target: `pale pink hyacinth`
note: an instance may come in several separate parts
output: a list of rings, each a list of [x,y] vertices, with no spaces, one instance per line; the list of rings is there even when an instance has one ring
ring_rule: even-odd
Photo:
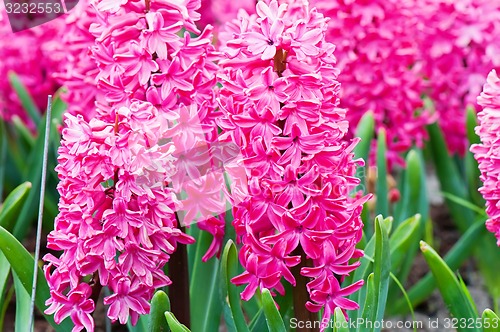
[[[247,285],[241,296],[245,300],[250,299],[258,288],[266,288],[284,294],[283,278],[294,286],[296,281],[291,268],[308,260],[312,267],[302,267],[300,273],[312,280],[306,285],[311,299],[305,306],[314,313],[324,308],[323,317],[328,320],[336,306],[348,311],[359,307],[356,303],[345,298],[360,288],[364,282],[360,280],[341,290],[339,284],[360,264],[354,260],[362,256],[362,251],[355,248],[362,235],[361,208],[368,197],[353,199],[349,194],[359,181],[355,176],[356,167],[363,161],[353,159],[352,151],[358,140],[345,141],[348,125],[344,110],[338,107],[340,86],[337,80],[338,72],[334,55],[334,45],[325,41],[327,19],[315,9],[311,9],[306,2],[279,3],[274,0],[269,2],[261,1],[257,3],[255,16],[241,11],[237,20],[230,22],[220,36],[225,59],[221,60],[219,102],[224,115],[219,124],[223,131],[220,139],[232,141],[241,149],[243,156],[239,164],[245,168],[248,179],[247,187],[236,181],[231,186],[233,199],[241,202],[233,206],[234,225],[238,238],[243,244],[239,254],[240,262],[247,271],[231,280],[238,285]]]
[[[419,23],[419,33],[415,35],[421,49],[421,55],[423,62],[423,75],[427,80],[428,88],[426,92],[433,102],[439,118],[439,125],[446,134],[445,138],[450,152],[464,155],[468,145],[465,126],[465,116],[467,107],[473,107],[477,112],[480,108],[476,101],[489,71],[493,68],[500,70],[499,50],[500,36],[500,5],[499,1],[479,0],[415,0],[415,14]]]
[[[212,45],[210,26],[201,32],[196,29],[195,22],[199,0],[175,3],[168,1],[126,1],[122,3],[104,0],[90,4],[97,15],[89,28],[95,40],[90,54],[98,69],[97,82],[97,110],[88,109],[94,114],[89,121],[81,115],[68,113],[59,154],[57,170],[60,180],[58,187],[61,197],[54,231],[48,236],[48,248],[64,252],[58,258],[50,254],[45,257],[45,273],[51,292],[47,311],[58,322],[69,316],[75,325],[73,331],[94,330],[92,314],[101,287],[108,287],[112,294],[104,298],[104,304],[109,305],[108,317],[125,325],[129,318],[134,325],[139,316],[149,312],[149,302],[155,289],[171,283],[162,270],[179,243],[186,244],[193,243],[194,239],[184,233],[180,227],[195,222],[215,237],[204,260],[219,253],[224,233],[224,204],[216,194],[202,197],[204,187],[220,195],[224,183],[217,172],[211,172],[217,159],[209,154],[218,151],[212,147],[217,137],[215,122],[217,117],[213,87],[216,82],[216,54]],[[199,213],[178,217],[177,213],[186,207]],[[77,73],[86,64],[77,59],[74,69]],[[82,40],[86,46],[89,39],[86,35]],[[187,197],[177,198],[185,190]],[[195,38],[191,37],[190,32],[200,34]]]
[[[422,148],[424,140],[427,136],[425,126],[435,119],[425,110],[421,97],[424,90],[424,82],[421,72],[419,52],[416,36],[418,25],[412,3],[407,1],[391,0],[359,1],[337,0],[311,0],[311,5],[317,7],[319,12],[329,18],[326,39],[336,45],[335,53],[338,60],[337,66],[341,71],[338,80],[342,84],[340,92],[340,106],[347,108],[347,118],[350,124],[351,137],[362,116],[369,111],[373,112],[376,125],[374,129],[385,128],[387,135],[387,149],[389,165],[404,165],[403,155],[414,145]],[[371,163],[375,162],[374,153],[370,159]]]
[[[8,78],[11,71],[17,74],[40,110],[44,110],[47,103],[47,96],[56,92],[59,86],[58,82],[51,77],[52,73],[56,71],[58,62],[52,51],[57,43],[57,36],[64,24],[63,20],[58,19],[30,29],[15,33],[12,32],[3,1],[0,2],[0,117],[9,121],[16,115],[33,130],[34,124],[24,109],[17,94],[11,86]]]
[[[500,181],[500,78],[495,70],[489,73],[482,92],[477,100],[478,104],[484,109],[478,113],[478,118],[479,124],[475,130],[481,139],[481,143],[473,145],[470,150],[473,152],[479,164],[483,185],[479,190],[486,201],[486,211],[489,217],[486,223],[487,229],[495,235],[497,239],[497,245],[500,246],[500,189],[499,185]]]

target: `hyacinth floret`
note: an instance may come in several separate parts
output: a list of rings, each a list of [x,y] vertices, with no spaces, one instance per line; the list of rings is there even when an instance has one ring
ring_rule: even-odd
[[[350,191],[360,182],[355,176],[356,167],[363,161],[353,159],[352,151],[358,140],[345,140],[348,128],[345,109],[339,108],[339,83],[333,44],[325,41],[328,20],[305,2],[278,3],[274,1],[258,1],[255,14],[251,15],[243,11],[220,32],[221,51],[226,56],[219,62],[220,68],[219,79],[222,86],[218,92],[218,101],[224,116],[218,122],[222,129],[221,140],[233,141],[243,151],[239,163],[246,170],[247,186],[243,188],[236,180],[231,187],[233,199],[239,202],[233,206],[234,224],[239,241],[243,244],[238,258],[246,271],[231,280],[238,285],[247,285],[241,296],[245,301],[252,297],[258,288],[268,288],[273,292],[284,293],[283,279],[295,286],[297,276],[292,273],[293,267],[300,266],[300,277],[310,278],[307,287],[311,299],[306,306],[312,313],[324,308],[323,315],[327,322],[336,307],[348,310],[359,308],[357,304],[345,298],[363,285],[362,279],[341,290],[339,285],[360,263],[350,261],[362,256],[362,251],[354,248],[362,236],[361,208],[368,197],[350,197]]]

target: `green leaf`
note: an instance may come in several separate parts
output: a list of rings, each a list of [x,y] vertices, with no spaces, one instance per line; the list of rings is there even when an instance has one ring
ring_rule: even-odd
[[[377,303],[374,319],[374,321],[380,321],[383,319],[385,310],[388,292],[390,271],[391,269],[391,263],[389,242],[386,228],[378,217],[375,222],[375,233],[376,241],[375,246],[374,269],[374,277],[375,291],[377,298]]]
[[[249,325],[249,328],[251,332],[269,332],[268,327],[266,323],[266,318],[264,314],[264,312],[261,308],[257,314],[256,314],[252,320]]]
[[[430,143],[429,145],[442,191],[450,193],[465,200],[469,200],[467,188],[464,184],[463,176],[459,172],[455,163],[449,155],[441,130],[436,123],[428,126],[428,130],[430,138]],[[474,219],[473,213],[468,209],[448,199],[446,199],[451,215],[462,233],[466,231]]]
[[[16,74],[11,71],[8,75],[9,81],[12,87],[16,92],[20,100],[24,110],[26,110],[28,114],[35,124],[36,125],[40,124],[41,117],[41,113],[27,89]]]
[[[14,228],[14,223],[26,199],[28,193],[31,187],[31,183],[25,182],[12,191],[6,199],[0,210],[0,226],[4,227],[6,230],[10,231]],[[10,265],[5,256],[0,251],[0,300],[4,293],[10,271]]]
[[[369,155],[372,139],[374,135],[374,127],[375,125],[374,120],[373,113],[369,111],[370,112],[365,113],[358,124],[355,137],[360,137],[360,142],[356,146],[353,151],[356,158],[362,158],[365,162],[365,166],[359,170],[366,172],[367,167],[369,160]],[[366,193],[366,176],[360,176],[360,184],[355,190],[362,190]]]
[[[221,263],[222,278],[221,279],[221,286],[223,298],[225,305],[229,306],[230,310],[230,317],[228,317],[233,324],[238,332],[244,331],[249,332],[241,306],[240,296],[237,287],[231,283],[230,279],[238,274],[238,263],[237,250],[232,240],[229,240],[226,244],[223,253]]]
[[[376,214],[380,214],[384,216],[388,215],[389,208],[388,195],[387,170],[386,149],[386,132],[384,128],[380,128],[378,133],[377,146],[377,169],[376,192]]]
[[[418,250],[418,242],[421,235],[421,216],[417,214],[414,216],[409,218],[400,224],[391,236],[389,241],[391,262],[392,270],[395,271],[408,256],[408,252],[414,247]]]
[[[472,250],[477,244],[477,239],[487,233],[486,229],[484,226],[484,221],[476,221],[470,228],[457,242],[449,251],[445,256],[444,260],[450,269],[457,269],[471,254]],[[436,281],[432,273],[428,273],[425,277],[419,280],[408,292],[408,295],[414,308],[425,300],[433,291],[436,285]],[[399,299],[391,308],[390,314],[404,314],[407,310],[407,305],[404,299]]]
[[[396,221],[404,220],[418,213],[426,217],[428,213],[428,206],[426,190],[426,185],[424,163],[420,153],[413,149],[407,154],[406,161],[407,166],[404,172],[403,181],[402,199],[399,205],[399,213],[397,214]]]
[[[349,332],[348,323],[340,307],[336,307],[334,313],[334,332]]]
[[[0,249],[4,254],[8,260],[14,272],[15,272],[23,286],[27,292],[31,293],[32,288],[34,259],[30,254],[15,237],[2,227],[0,225]],[[46,280],[45,281],[43,273],[40,268],[38,272],[36,295],[36,301],[35,303],[38,309],[43,312],[46,307],[45,302],[50,296],[49,287]],[[45,317],[55,330],[59,332],[64,332],[71,331],[72,327],[72,323],[69,319],[65,319],[60,325],[55,324],[52,316],[44,314]]]
[[[281,316],[271,295],[268,289],[262,289],[262,301],[264,313],[269,331],[270,332],[286,332],[285,326]]]
[[[364,302],[364,306],[361,315],[362,321],[367,321],[374,322],[377,314],[378,296],[376,292],[376,289],[374,281],[374,275],[372,272],[368,277],[366,283],[366,298]],[[366,326],[359,324],[357,330],[363,332],[368,331],[372,331],[374,330],[366,327]]]
[[[21,282],[15,273],[13,273],[16,302],[15,330],[16,331],[31,331],[32,329],[30,325],[31,317],[30,311],[31,303],[31,296],[23,286]]]
[[[191,273],[190,291],[191,317],[193,318],[191,322],[191,329],[196,332],[213,331],[217,331],[220,323],[220,319],[222,312],[222,304],[220,300],[219,288],[220,284],[219,280],[220,272],[219,260],[213,258],[206,262],[201,261],[212,241],[212,235],[206,232],[199,232],[196,245],[196,251],[192,252],[188,251],[188,255],[194,253],[193,266]]]
[[[19,144],[23,144],[24,149],[29,150],[33,148],[35,144],[36,140],[36,137],[30,130],[26,125],[18,116],[14,116],[12,119],[11,123],[12,123],[16,131],[18,139],[17,143]]]
[[[170,310],[170,302],[168,297],[166,293],[162,290],[158,290],[154,295],[151,301],[151,308],[149,316],[148,332],[166,332],[170,331],[167,322],[165,318],[165,312]]]
[[[470,296],[466,293],[465,293],[463,288],[452,271],[435,251],[422,240],[420,243],[421,250],[429,266],[432,273],[436,279],[438,287],[446,305],[453,317],[466,320],[471,319],[475,319],[478,315],[474,305],[470,300]],[[482,331],[478,328],[462,328],[458,325],[458,331]]]
[[[172,332],[190,332],[190,330],[184,325],[179,322],[173,314],[169,311],[168,311],[164,313],[169,326]]]
[[[26,200],[32,186],[30,182],[25,182],[16,188],[10,193],[1,207],[0,214],[0,226],[5,228],[6,230],[10,231],[14,228],[16,220]]]
[[[482,320],[483,332],[497,332],[500,328],[500,318],[490,309],[485,309],[482,314]]]
[[[3,160],[0,164],[0,197],[3,197],[3,193],[6,165],[9,165],[5,162],[7,158],[8,145],[7,147],[7,137],[5,125],[3,120],[1,118],[0,120],[0,160]]]

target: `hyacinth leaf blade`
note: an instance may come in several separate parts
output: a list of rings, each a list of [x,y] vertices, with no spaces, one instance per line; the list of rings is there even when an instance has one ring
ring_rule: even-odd
[[[15,273],[13,273],[14,286],[15,292],[16,304],[15,327],[15,331],[31,331],[32,329],[30,325],[30,310],[31,297],[27,290],[23,286],[21,282]]]
[[[356,146],[353,151],[356,158],[361,158],[365,161],[365,166],[361,169],[366,173],[367,166],[369,162],[369,153],[373,136],[374,136],[374,126],[375,126],[373,114],[372,112],[366,112],[363,116],[358,124],[356,131],[356,137],[360,137],[360,141]],[[365,176],[360,176],[360,183],[356,189],[357,190],[362,190],[366,192],[366,181]]]
[[[379,321],[383,320],[387,299],[390,277],[391,265],[390,248],[387,228],[386,227],[386,223],[383,224],[382,217],[377,217],[375,223],[375,240],[376,238],[375,246],[374,269],[374,281],[377,298],[376,309],[374,319],[374,321]]]
[[[282,318],[277,308],[274,300],[268,289],[262,289],[262,301],[263,309],[269,331],[270,332],[287,332]]]
[[[375,208],[376,215],[380,215],[387,216],[389,212],[388,190],[387,175],[387,166],[386,153],[387,149],[386,142],[386,132],[384,128],[380,128],[378,133],[377,142],[377,169],[376,190],[376,210]]]
[[[333,332],[349,332],[349,328],[347,326],[347,321],[342,311],[339,307],[336,307],[334,313],[334,323]]]
[[[163,290],[158,290],[154,295],[151,301],[151,306],[147,331],[156,332],[166,332],[170,331],[168,324],[165,317],[165,312],[170,310],[170,302],[167,294]]]
[[[391,264],[391,271],[397,271],[403,261],[407,259],[408,253],[413,248],[418,249],[418,240],[421,236],[421,227],[422,219],[420,214],[416,214],[401,223],[392,234],[389,240]]]
[[[190,286],[189,289],[190,292],[191,314],[192,319],[191,326],[192,331],[208,331],[217,330],[219,325],[222,312],[222,304],[219,300],[219,294],[220,260],[213,258],[203,263],[202,258],[210,246],[212,239],[212,235],[207,232],[198,231],[197,241],[195,245],[197,250],[191,251],[194,255]]]
[[[15,225],[16,218],[24,205],[29,194],[32,186],[31,182],[24,182],[15,188],[7,197],[2,205],[0,212],[0,225],[7,230],[12,231]]]
[[[0,226],[0,249],[8,260],[14,272],[15,272],[23,286],[27,292],[31,292],[33,277],[33,269],[34,261],[31,255],[13,235],[4,228]],[[36,298],[36,305],[39,310],[43,312],[45,309],[45,302],[50,296],[49,287],[46,280],[44,279],[43,272],[39,270],[37,279]],[[59,325],[55,323],[52,316],[44,314],[46,319],[57,332],[64,332],[72,330],[72,324],[69,318],[68,318],[63,321]]]
[[[6,165],[8,165],[5,161],[6,161],[8,148],[6,130],[4,121],[0,120],[0,160],[4,161],[4,162],[0,163],[0,196],[4,195],[3,194],[4,183],[6,170]]]
[[[426,178],[423,157],[420,150],[411,150],[406,157],[407,168],[404,173],[404,189],[402,197],[402,208],[399,215],[396,220],[404,220],[418,213],[422,216],[427,217],[429,209],[427,197]],[[413,262],[418,250],[418,241],[425,230],[424,218],[419,218],[419,232],[414,239],[414,245],[408,248],[405,259],[401,268],[398,274],[398,278],[404,283],[410,274]]]
[[[249,328],[251,332],[264,332],[268,331],[268,327],[266,322],[266,318],[263,309],[261,308],[251,321],[249,325]]]
[[[378,297],[374,280],[374,275],[372,272],[368,277],[366,281],[366,295],[363,308],[362,310],[361,317],[364,321],[374,321],[376,316]],[[364,332],[372,331],[372,330],[362,325],[358,325],[357,331]]]
[[[471,303],[470,295],[467,295],[459,281],[455,275],[442,258],[429,246],[423,241],[420,242],[420,247],[426,261],[432,273],[436,279],[436,283],[446,305],[453,317],[464,319],[474,319],[479,316],[473,303]],[[465,329],[458,326],[458,331],[480,331],[480,329],[475,327]]]
[[[149,327],[148,325],[150,321],[149,317],[151,317],[148,315],[140,315],[138,320],[135,326],[134,325],[133,326],[130,318],[127,322],[127,327],[129,332],[147,332],[149,331]],[[166,323],[165,317],[163,312],[162,314],[163,319]]]
[[[22,120],[18,117],[14,115],[11,122],[17,134],[17,144],[21,145],[21,147],[25,153],[33,148],[36,142],[36,138],[30,130]]]
[[[406,168],[403,175],[403,186],[401,203],[399,205],[398,213],[395,213],[396,223],[406,219],[418,213],[425,217],[428,213],[428,207],[426,190],[425,173],[423,158],[420,151],[413,149],[406,155]]]
[[[30,181],[33,185],[32,190],[30,191],[25,204],[19,214],[12,234],[18,239],[23,239],[30,228],[29,226],[35,217],[38,205],[38,196],[40,188],[40,183],[43,158],[43,151],[44,139],[38,139],[33,149],[27,157],[26,165],[31,165],[23,170],[22,176]],[[52,203],[53,207],[48,208],[52,211],[57,211],[57,207],[56,205],[57,200],[50,196],[50,191],[46,191],[46,198],[44,202],[48,205]],[[44,137],[45,133],[45,114],[43,120],[38,126],[37,130],[39,137]]]
[[[0,226],[5,228],[7,231],[11,231],[14,226],[15,218],[19,213],[26,199],[27,195],[31,188],[31,182],[25,182],[14,189],[6,198],[0,210]],[[0,251],[0,300],[2,299],[10,271],[10,265],[5,256]]]
[[[457,269],[465,260],[469,258],[473,249],[477,244],[477,239],[482,236],[487,232],[484,226],[484,218],[483,220],[477,221],[469,229],[445,255],[444,260],[451,270]],[[436,281],[432,273],[428,273],[425,277],[421,278],[415,285],[411,287],[407,293],[413,307],[417,306],[430,296],[436,285]],[[389,307],[391,316],[393,314],[405,314],[407,311],[407,305],[404,299],[398,299],[394,305]]]
[[[428,126],[428,131],[430,139],[430,149],[442,191],[451,193],[465,200],[468,200],[468,193],[466,188],[463,184],[463,178],[460,174],[456,164],[450,156],[449,156],[444,138],[441,130],[436,123]],[[465,232],[474,219],[471,211],[456,203],[446,198],[447,205],[453,218],[461,232]]]
[[[500,326],[500,318],[492,310],[488,308],[484,310],[482,314],[482,318],[483,332],[496,332]]]
[[[221,271],[222,275],[221,282],[221,287],[224,304],[224,306],[229,307],[229,311],[225,316],[226,321],[230,321],[228,324],[233,325],[237,332],[248,332],[249,330],[245,320],[241,305],[240,296],[237,287],[231,283],[231,279],[238,274],[238,263],[237,250],[232,240],[229,240],[225,245],[221,261]]]
[[[405,282],[407,278],[416,254],[418,250],[418,242],[422,235],[423,231],[423,222],[421,216],[418,214],[401,223],[392,234],[389,240],[391,263],[391,270],[401,283]],[[388,299],[387,303],[389,308],[394,303],[399,296],[400,289],[398,289],[398,284],[391,284],[389,290]]]
[[[181,324],[173,314],[169,311],[166,311],[164,315],[172,332],[191,332],[185,325]]]
[[[41,120],[40,111],[36,105],[33,99],[25,86],[18,76],[18,75],[13,72],[9,72],[8,77],[10,83],[12,87],[16,92],[19,98],[24,109],[28,114],[33,122],[37,125],[41,122],[44,123]]]

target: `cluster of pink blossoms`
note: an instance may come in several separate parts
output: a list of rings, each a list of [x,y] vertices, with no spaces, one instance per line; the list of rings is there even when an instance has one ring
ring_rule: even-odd
[[[224,130],[220,140],[230,140],[240,147],[243,157],[240,164],[245,168],[249,186],[244,187],[237,181],[233,182],[232,195],[239,203],[233,207],[235,231],[243,245],[240,251],[240,261],[246,271],[232,280],[237,285],[248,284],[241,296],[245,301],[253,296],[257,288],[268,288],[283,294],[282,278],[295,286],[296,280],[290,268],[302,264],[300,274],[311,279],[307,286],[311,301],[307,302],[307,309],[314,312],[324,309],[323,315],[328,320],[336,306],[349,311],[359,307],[345,297],[362,287],[362,279],[341,290],[340,282],[360,264],[351,260],[362,256],[362,251],[355,248],[362,235],[361,208],[367,197],[354,199],[348,195],[356,185],[355,168],[363,162],[354,160],[352,151],[357,141],[348,142],[344,139],[348,129],[344,110],[338,107],[340,86],[337,80],[338,70],[335,65],[334,45],[325,41],[327,18],[301,1],[281,4],[274,0],[257,2],[256,16],[240,11],[237,19],[228,24],[225,32],[220,34],[225,59],[219,62],[221,69],[219,76],[222,86],[218,97],[224,116],[218,124]]]
[[[418,19],[419,29],[418,37],[423,65],[422,74],[428,81],[428,88],[426,92],[434,103],[440,126],[446,134],[445,136],[450,153],[464,154],[467,146],[467,140],[465,130],[465,110],[470,105],[478,110],[476,99],[480,92],[489,71],[493,68],[500,70],[500,60],[498,56],[500,49],[500,5],[499,1],[479,0],[415,0],[415,15]]]
[[[471,146],[471,150],[474,154],[479,164],[483,186],[480,191],[486,201],[486,211],[489,217],[486,223],[488,230],[496,235],[498,247],[500,244],[500,189],[499,185],[500,181],[500,78],[494,69],[489,74],[485,85],[483,91],[477,99],[478,104],[484,108],[478,115],[479,125],[475,130],[483,143]]]
[[[52,55],[52,50],[57,43],[57,36],[63,25],[63,20],[56,20],[31,29],[15,33],[12,32],[3,1],[0,1],[0,55],[1,59],[0,64],[0,117],[8,121],[14,116],[19,116],[27,125],[33,125],[23,108],[17,94],[11,86],[8,78],[10,72],[16,73],[33,98],[39,109],[44,110],[47,102],[47,95],[55,93],[60,85],[50,76],[57,66],[57,61]]]
[[[337,46],[335,51],[340,71],[339,80],[342,85],[339,105],[348,109],[347,116],[351,130],[350,138],[362,116],[369,111],[373,112],[377,130],[384,127],[387,133],[388,159],[390,164],[405,165],[401,154],[407,151],[415,144],[421,148],[426,135],[425,125],[434,120],[423,107],[422,96],[424,86],[419,63],[419,48],[415,38],[417,23],[413,8],[408,1],[390,0],[362,1],[334,0],[312,0],[311,4],[317,7],[320,12],[330,18],[326,38]]]
[[[59,42],[55,45],[54,54],[58,61],[57,71],[53,75],[56,80],[66,88],[65,93],[60,96],[68,105],[67,112],[74,115],[80,114],[87,120],[93,118],[96,101],[103,99],[97,86],[98,69],[95,59],[90,56],[90,47],[94,45],[95,37],[91,34],[89,30],[92,23],[96,22],[96,12],[88,0],[81,0],[65,17],[64,23],[66,27],[59,33]]]
[[[108,287],[112,294],[104,298],[110,319],[125,324],[130,318],[134,325],[139,316],[149,312],[149,301],[155,289],[172,283],[162,270],[179,243],[188,244],[194,242],[193,238],[182,232],[176,211],[187,210],[182,221],[187,224],[194,220],[199,221],[199,227],[214,235],[214,240],[205,260],[219,252],[224,232],[223,215],[214,218],[210,213],[226,209],[219,192],[208,194],[224,186],[224,182],[212,174],[211,142],[216,140],[216,104],[213,90],[216,80],[215,56],[209,27],[200,33],[195,26],[200,0],[190,0],[183,3],[164,0],[117,1],[103,0],[91,4],[95,13],[95,22],[89,26],[96,43],[90,49],[97,68],[98,107],[90,122],[81,115],[67,114],[57,169],[60,180],[58,187],[61,197],[54,231],[48,236],[48,248],[64,252],[57,258],[50,254],[45,257],[45,274],[51,289],[47,312],[58,322],[69,316],[75,324],[74,331],[95,329],[92,314],[101,287]],[[83,44],[88,44],[89,36],[83,35]],[[201,34],[192,39],[190,32]],[[77,59],[72,63],[79,64],[81,59]]]

